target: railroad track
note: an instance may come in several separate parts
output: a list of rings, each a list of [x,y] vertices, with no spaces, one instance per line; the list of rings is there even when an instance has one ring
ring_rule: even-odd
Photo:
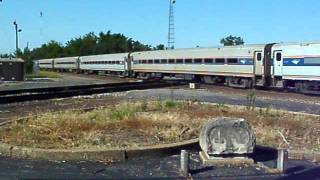
[[[105,84],[83,85],[76,86],[56,87],[46,88],[24,89],[12,90],[0,91],[0,104],[4,104],[22,102],[26,101],[41,100],[53,99],[58,98],[64,98],[76,96],[89,95],[105,93],[120,92],[132,90],[140,90],[156,88],[161,88],[173,86],[185,85],[186,83],[182,81],[146,81],[144,82],[131,82],[119,83]]]

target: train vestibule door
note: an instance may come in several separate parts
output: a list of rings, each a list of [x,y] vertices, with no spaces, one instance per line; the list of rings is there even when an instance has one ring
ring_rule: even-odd
[[[273,69],[273,77],[278,76],[282,76],[283,72],[283,52],[279,50],[275,51],[274,50],[273,56],[274,54],[273,58],[274,56],[273,61],[274,66]]]
[[[255,85],[260,86],[262,86],[264,82],[263,83],[264,71],[264,67],[263,56],[263,52],[261,51],[255,51],[254,54],[254,69],[255,81]]]

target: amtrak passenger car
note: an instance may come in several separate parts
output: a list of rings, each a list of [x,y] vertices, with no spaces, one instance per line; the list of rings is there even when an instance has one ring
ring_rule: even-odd
[[[80,57],[80,70],[83,71],[102,71],[107,72],[111,74],[128,75],[129,67],[128,61],[128,57],[129,53],[120,53],[118,54],[112,54],[100,55],[86,56]]]
[[[193,75],[194,78],[201,79],[207,83],[216,83],[224,81],[228,86],[248,88],[252,86],[252,81],[255,77],[254,70],[254,57],[259,54],[260,61],[262,58],[262,53],[264,49],[265,45],[250,45],[244,46],[210,48],[180,49],[174,50],[139,52],[131,54],[133,63],[132,70],[136,76],[149,78],[149,77],[169,75],[171,76],[182,75]]]
[[[272,71],[275,79],[280,79],[285,87],[294,87],[303,92],[320,91],[320,43],[284,43],[282,44],[276,44],[272,47],[273,57],[273,62]]]
[[[52,59],[41,59],[43,60],[38,60],[38,64],[40,69],[46,69],[51,70],[49,69],[54,69],[54,60]]]
[[[154,51],[101,55],[87,56],[79,57],[77,69],[83,71],[89,71],[94,72],[103,71],[112,74],[119,74],[132,77],[148,79],[157,78],[163,78],[164,76],[181,77],[197,80],[210,84],[221,83],[232,87],[249,88],[258,86],[263,87],[294,88],[301,92],[308,93],[320,93],[320,42],[309,42],[305,43],[278,43],[255,45],[247,45],[223,47],[211,48],[198,48]],[[63,62],[67,63],[65,59],[51,59],[39,60],[39,64],[40,68],[49,69],[70,68],[71,64],[59,64],[56,62]],[[73,64],[72,68],[76,67]]]
[[[54,68],[58,70],[65,71],[74,71],[79,69],[79,57],[64,57],[66,58],[62,58],[54,59]]]

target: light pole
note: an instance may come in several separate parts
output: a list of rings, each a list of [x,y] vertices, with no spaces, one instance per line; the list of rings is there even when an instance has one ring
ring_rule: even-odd
[[[14,27],[15,25],[16,39],[16,56],[18,56],[19,42],[19,40],[18,33],[22,31],[22,30],[18,28],[18,25],[15,20],[13,23]]]
[[[170,3],[169,10],[169,24],[168,39],[168,43],[167,48],[170,49],[174,49],[175,39],[175,35],[174,18],[174,5],[176,4],[176,0],[170,0],[169,3]]]

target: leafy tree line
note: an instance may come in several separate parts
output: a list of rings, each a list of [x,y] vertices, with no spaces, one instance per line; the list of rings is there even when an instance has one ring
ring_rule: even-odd
[[[221,39],[220,43],[224,45],[225,46],[230,46],[243,45],[245,43],[243,39],[243,38],[235,36],[229,35],[231,36],[226,37],[222,39]]]
[[[78,38],[74,38],[69,41],[64,45],[63,44],[53,40],[47,43],[42,45],[41,47],[30,50],[29,48],[19,49],[17,53],[13,55],[26,60],[26,73],[32,73],[33,65],[33,60],[64,57],[79,56],[93,55],[102,54],[121,53],[126,52],[147,51],[152,50],[164,50],[165,46],[161,44],[155,47],[148,45],[143,44],[140,42],[127,37],[122,34],[118,33],[111,33],[111,31],[106,32],[108,33],[101,32],[97,35],[92,32]],[[226,46],[231,46],[244,44],[243,38],[229,35],[228,37],[221,39],[220,43]],[[10,54],[0,54],[0,58],[7,58],[13,56]]]
[[[118,33],[111,33],[111,30],[105,33],[101,32],[97,35],[92,32],[78,38],[74,38],[69,41],[64,45],[63,44],[53,40],[47,43],[42,45],[41,47],[30,50],[29,48],[20,49],[13,55],[25,60],[26,64],[26,72],[31,74],[33,65],[33,60],[64,57],[79,56],[116,53],[131,52],[153,50],[161,50],[165,49],[165,46],[161,44],[155,47],[150,46],[134,40],[125,36],[125,35]],[[9,54],[2,54],[0,57],[4,58],[12,56]]]

